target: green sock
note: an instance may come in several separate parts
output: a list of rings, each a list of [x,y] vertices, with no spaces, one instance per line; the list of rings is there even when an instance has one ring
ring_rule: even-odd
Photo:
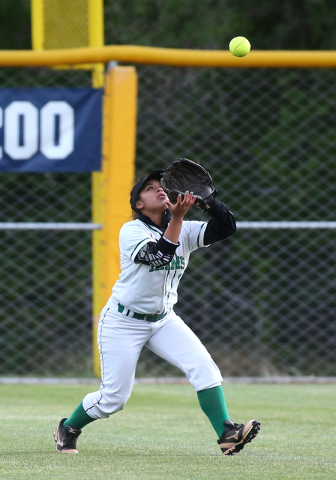
[[[85,411],[83,407],[81,402],[79,405],[68,419],[64,421],[63,426],[64,426],[68,424],[75,428],[81,429],[88,424],[97,419],[95,419],[89,416]]]
[[[217,386],[208,389],[197,392],[199,402],[202,409],[209,419],[211,423],[219,438],[220,438],[224,430],[223,421],[229,420],[229,416],[226,405],[223,391],[222,386]]]

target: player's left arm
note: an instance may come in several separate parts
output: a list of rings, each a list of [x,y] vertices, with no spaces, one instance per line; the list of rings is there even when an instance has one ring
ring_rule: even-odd
[[[233,215],[225,204],[219,201],[214,198],[207,202],[210,208],[205,211],[210,215],[211,218],[207,224],[204,234],[204,245],[209,245],[216,242],[223,240],[233,234],[237,229],[235,220]]]

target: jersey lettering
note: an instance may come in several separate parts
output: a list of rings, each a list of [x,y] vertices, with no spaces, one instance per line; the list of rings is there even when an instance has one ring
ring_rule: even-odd
[[[185,258],[182,256],[178,256],[176,255],[174,259],[168,264],[164,267],[157,267],[151,266],[149,272],[150,273],[155,271],[164,270],[170,271],[173,270],[184,270],[185,268]]]

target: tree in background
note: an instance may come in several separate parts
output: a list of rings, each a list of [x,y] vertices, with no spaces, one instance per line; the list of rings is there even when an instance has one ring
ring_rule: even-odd
[[[0,36],[0,49],[27,49],[31,48],[30,8],[30,2],[26,0],[2,0],[0,3],[0,17],[1,21]]]
[[[231,38],[238,35],[244,35],[251,40],[253,49],[292,49],[297,50],[336,49],[336,4],[334,0],[215,0],[141,0],[104,0],[105,22],[105,44],[130,44],[177,48],[226,49]],[[1,28],[0,33],[0,49],[26,49],[31,47],[30,20],[30,0],[1,0],[0,5]]]
[[[238,35],[244,35],[251,40],[252,48],[259,49],[336,49],[335,21],[336,5],[333,0],[233,0],[164,0],[144,0],[140,2],[133,0],[105,0],[105,36],[107,44],[130,44],[177,48],[226,49],[231,38]]]

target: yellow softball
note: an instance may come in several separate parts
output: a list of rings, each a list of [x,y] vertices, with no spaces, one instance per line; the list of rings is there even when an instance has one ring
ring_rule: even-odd
[[[229,44],[229,49],[231,53],[235,56],[239,57],[243,57],[247,55],[250,51],[251,47],[250,43],[245,37],[239,36],[232,39]]]

